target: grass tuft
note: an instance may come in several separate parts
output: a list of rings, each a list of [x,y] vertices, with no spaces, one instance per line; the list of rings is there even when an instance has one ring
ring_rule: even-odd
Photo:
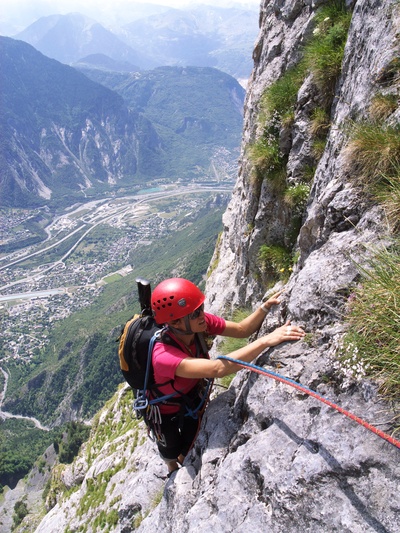
[[[327,112],[324,108],[318,107],[313,110],[311,117],[310,132],[314,136],[321,138],[326,138],[326,137],[331,125],[329,116]]]
[[[253,165],[256,179],[261,181],[268,178],[276,191],[282,190],[285,186],[286,178],[286,173],[281,171],[285,168],[285,163],[284,158],[280,150],[278,139],[272,136],[264,136],[248,147],[248,156]]]
[[[312,73],[316,84],[321,91],[326,95],[333,95],[336,82],[341,72],[342,63],[344,51],[351,19],[351,12],[346,9],[346,4],[344,0],[334,0],[324,6],[316,13],[315,20],[316,26],[314,30],[312,38],[305,48],[304,61],[306,66]]]
[[[284,246],[277,244],[269,245],[265,244],[260,247],[258,257],[261,270],[266,274],[266,276],[272,280],[278,280],[287,281],[292,271],[292,264],[293,262],[291,253]]]
[[[398,100],[396,95],[392,94],[382,95],[384,94],[378,94],[372,99],[369,111],[372,120],[377,122],[386,120],[397,108]]]
[[[400,231],[400,168],[397,168],[397,173],[392,176],[387,176],[383,175],[381,180],[375,188],[374,195],[378,202],[384,207],[387,219],[393,233],[398,234]]]
[[[398,233],[400,229],[400,125],[393,126],[371,121],[357,124],[351,129],[348,143],[344,151],[344,155],[349,173],[353,180],[384,207],[389,224],[394,233]]]
[[[342,364],[357,377],[370,376],[377,379],[381,385],[380,390],[389,398],[399,400],[400,396],[400,242],[396,246],[376,253],[370,262],[368,269],[360,267],[362,282],[351,296],[348,303],[348,317],[349,329],[344,341],[344,352],[341,358]]]
[[[305,69],[301,63],[295,67],[289,69],[278,79],[265,90],[261,98],[261,120],[268,120],[274,117],[278,117],[283,124],[293,117],[293,110],[297,99],[297,95],[305,76]]]
[[[295,214],[302,214],[306,206],[310,192],[310,185],[302,183],[295,185],[290,187],[285,190],[284,197],[284,202],[292,208]]]
[[[351,173],[357,180],[361,184],[368,187],[375,184],[383,178],[381,177],[393,178],[398,176],[398,170],[400,167],[400,126],[394,126],[384,125],[374,122],[362,122],[355,125],[350,133],[350,139],[344,151],[344,155],[347,161],[347,165]]]

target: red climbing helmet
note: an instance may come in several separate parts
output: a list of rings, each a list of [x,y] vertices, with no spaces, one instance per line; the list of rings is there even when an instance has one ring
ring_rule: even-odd
[[[171,278],[164,281],[157,285],[152,294],[151,300],[151,304],[154,316],[158,324],[162,324],[174,320],[181,318],[191,313],[201,305],[205,301],[205,296],[198,287],[188,280],[181,278]]]

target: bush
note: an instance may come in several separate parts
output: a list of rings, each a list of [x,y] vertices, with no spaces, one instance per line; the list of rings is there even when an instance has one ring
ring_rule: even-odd
[[[81,423],[73,422],[69,422],[66,437],[59,444],[59,461],[66,464],[71,463],[78,453],[81,445],[89,438],[90,428]]]
[[[17,501],[14,507],[13,522],[12,530],[13,529],[14,529],[20,525],[25,517],[27,516],[29,512],[27,506],[26,502],[22,500],[18,501]]]
[[[281,245],[276,244],[274,245],[267,245],[265,244],[260,247],[258,257],[260,264],[261,270],[266,273],[267,276],[274,280],[280,279],[284,281],[288,279],[292,270],[291,266],[292,262],[292,258],[290,253],[286,248]]]

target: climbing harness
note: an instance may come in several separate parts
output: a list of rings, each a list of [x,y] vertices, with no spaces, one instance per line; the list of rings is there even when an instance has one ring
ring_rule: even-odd
[[[400,449],[400,442],[394,438],[353,414],[334,403],[316,392],[303,385],[302,385],[291,379],[274,372],[253,364],[241,361],[225,356],[218,356],[217,359],[221,359],[229,361],[255,372],[266,376],[291,386],[315,398],[348,417],[362,426],[371,431],[386,441]]]

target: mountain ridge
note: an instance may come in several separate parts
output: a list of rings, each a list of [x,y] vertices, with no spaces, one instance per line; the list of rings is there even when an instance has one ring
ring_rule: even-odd
[[[125,61],[135,66],[138,70],[151,69],[160,66],[212,66],[242,80],[247,80],[251,70],[251,50],[258,31],[253,11],[235,8],[220,8],[200,5],[189,9],[167,9],[161,14],[155,14],[126,23],[123,27],[108,29],[93,19],[78,13],[72,13],[65,15],[53,15],[41,18],[13,37],[27,42],[46,55],[67,64],[76,63],[88,55],[102,53],[117,61]]]
[[[2,140],[0,155],[4,171],[0,179],[1,206],[43,205],[47,202],[60,204],[124,187],[136,188],[153,179],[176,180],[183,177],[187,180],[207,176],[215,151],[227,151],[219,157],[228,161],[234,157],[235,149],[239,145],[242,120],[241,102],[245,93],[235,79],[214,69],[203,71],[194,67],[187,70],[184,76],[170,68],[162,72],[163,82],[159,82],[157,90],[162,102],[154,101],[152,107],[161,105],[165,125],[157,126],[157,109],[143,109],[134,105],[128,106],[120,94],[93,81],[77,70],[45,56],[26,43],[3,37],[0,41],[2,52],[3,83],[0,133]],[[178,124],[171,138],[168,116],[163,109],[172,109]],[[139,101],[146,94],[146,83],[139,90]],[[168,78],[172,80],[169,91],[163,90]],[[201,109],[207,110],[207,118],[202,118]],[[118,72],[106,75],[119,79]],[[237,98],[231,99],[232,90],[236,91]],[[179,127],[186,122],[186,126],[179,132]],[[158,78],[149,71],[148,77]]]
[[[70,64],[83,57],[95,53],[103,53],[115,60],[124,60],[134,65],[140,65],[135,68],[151,67],[150,62],[143,61],[136,51],[122,41],[115,35],[93,19],[76,12],[65,15],[56,14],[40,18],[23,31],[14,36],[15,39],[22,40],[33,46],[45,55],[66,64]]]
[[[107,182],[125,173],[133,174],[136,170],[136,159],[123,154],[122,149],[103,167],[100,161],[101,143],[121,144],[127,154],[130,150],[129,145],[136,139],[137,119],[125,106],[122,98],[111,91],[93,82],[74,69],[44,56],[26,43],[3,37],[1,41],[4,71],[2,136],[3,140],[1,155],[5,171],[0,182],[2,205],[29,205],[33,201],[42,202],[51,198],[53,187],[59,186],[61,195],[66,193],[69,187],[78,191],[90,185],[95,170],[97,180]],[[88,134],[91,130],[103,140],[94,143]],[[71,175],[67,168],[75,169]]]

